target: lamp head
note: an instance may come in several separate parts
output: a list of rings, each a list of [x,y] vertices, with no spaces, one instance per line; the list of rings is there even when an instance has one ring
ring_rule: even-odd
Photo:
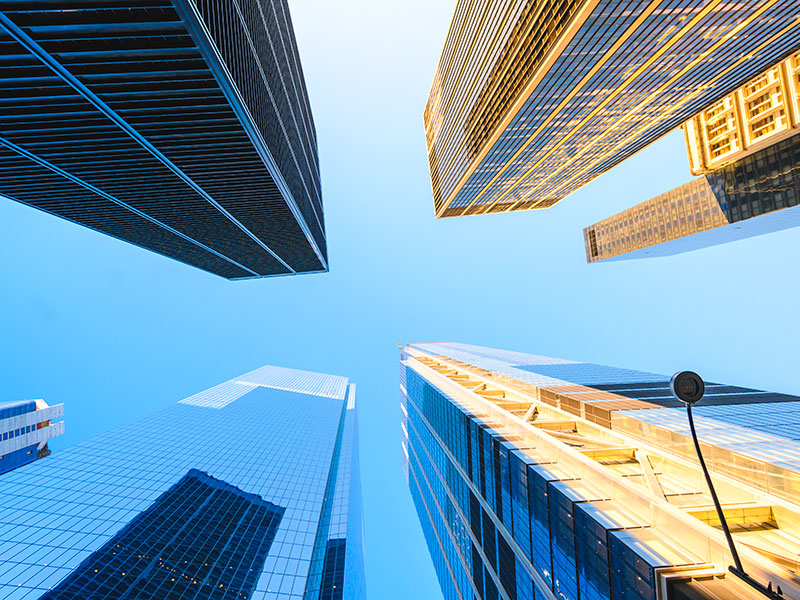
[[[670,388],[673,395],[686,404],[694,404],[700,400],[704,395],[705,387],[703,380],[697,373],[690,371],[679,372],[673,375],[670,382]]]

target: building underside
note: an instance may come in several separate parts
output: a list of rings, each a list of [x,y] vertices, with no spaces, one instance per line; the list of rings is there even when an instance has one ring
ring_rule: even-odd
[[[75,2],[0,2],[0,83],[4,90],[0,103],[0,195],[230,279],[326,271],[327,261],[315,133],[286,2],[241,2],[240,12],[207,1],[173,0],[86,0]]]

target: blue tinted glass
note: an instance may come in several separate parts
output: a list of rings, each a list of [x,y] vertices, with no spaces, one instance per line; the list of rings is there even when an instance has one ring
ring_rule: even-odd
[[[83,600],[130,596],[152,598],[161,597],[222,599],[228,597],[251,597],[285,510],[198,471],[192,469],[186,476],[156,499],[154,503],[90,556],[64,581],[41,598],[49,600]]]
[[[67,582],[84,581],[87,565],[110,565],[106,551],[111,540],[127,540],[133,527],[144,558],[156,551],[165,560],[184,552],[185,575],[210,583],[216,576],[213,565],[200,564],[202,554],[230,554],[227,579],[218,577],[217,589],[254,590],[246,596],[254,600],[318,598],[326,589],[311,584],[312,560],[318,547],[324,557],[329,539],[346,539],[344,599],[363,598],[363,565],[360,499],[351,498],[361,487],[352,477],[358,469],[354,385],[348,394],[347,380],[297,372],[296,376],[259,370],[3,475],[0,479],[0,584],[0,598],[26,593],[37,599],[50,590],[73,590]],[[167,495],[192,469],[206,474],[206,485],[215,480],[228,491],[215,488],[207,507],[195,515],[167,555],[162,537],[180,518],[161,518],[143,534],[137,526],[151,514],[164,514]],[[157,579],[153,566],[144,589],[152,590],[152,596],[136,596],[162,600],[165,581]],[[207,528],[207,523],[241,524],[241,529]],[[125,573],[136,573],[136,565],[126,563]],[[215,533],[198,542],[199,531]],[[320,537],[322,514],[329,516]],[[98,591],[112,581],[110,577],[97,585]],[[278,510],[284,511],[281,520],[274,519]]]

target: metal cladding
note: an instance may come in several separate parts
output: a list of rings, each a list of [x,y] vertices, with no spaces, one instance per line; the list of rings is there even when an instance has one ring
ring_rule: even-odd
[[[328,268],[316,136],[286,0],[249,0],[233,4],[199,0],[100,0],[18,2],[0,1],[0,180],[0,194],[10,198],[229,279],[324,271]]]
[[[459,0],[445,43],[424,115],[436,217],[447,217],[549,207],[664,134],[678,126],[800,47],[800,0],[744,0],[733,3],[722,0],[572,0],[474,2]]]

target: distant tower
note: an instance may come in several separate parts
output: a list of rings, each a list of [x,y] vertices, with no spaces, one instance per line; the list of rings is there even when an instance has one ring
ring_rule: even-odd
[[[286,0],[217,3],[206,0],[164,0],[97,3],[90,0],[64,0],[44,3],[4,3],[0,9],[0,88],[0,194],[50,213],[227,278],[234,279],[325,271],[328,267],[316,134]]]
[[[52,455],[0,478],[0,598],[26,597],[53,600],[97,600],[115,598],[162,600],[169,598],[274,600],[279,599],[334,600],[365,599],[362,513],[354,384],[343,377],[265,366]]]
[[[435,213],[438,218],[549,207],[664,134],[678,126],[800,47],[800,0],[742,0],[737,2],[680,0],[545,0],[538,2],[503,0],[484,3],[458,0],[424,113]]]
[[[64,404],[49,406],[42,400],[27,400],[22,401],[0,403],[0,474],[4,473],[49,455],[48,440],[64,433],[64,421],[53,422],[64,415]]]
[[[671,395],[668,376],[456,343],[407,344],[401,352],[401,438],[409,486],[445,598],[509,600],[709,600],[764,599],[727,570],[732,558],[696,457],[682,403]],[[762,583],[780,586],[786,599],[800,597],[795,567],[800,545],[800,478],[800,397],[710,382],[703,401],[694,407],[695,422],[725,515],[746,570]]]
[[[800,76],[800,53],[795,53],[704,110],[684,124],[690,166],[693,173],[701,176],[679,187],[584,229],[587,262],[595,262],[606,259],[627,259],[669,255],[767,233],[800,225]]]

